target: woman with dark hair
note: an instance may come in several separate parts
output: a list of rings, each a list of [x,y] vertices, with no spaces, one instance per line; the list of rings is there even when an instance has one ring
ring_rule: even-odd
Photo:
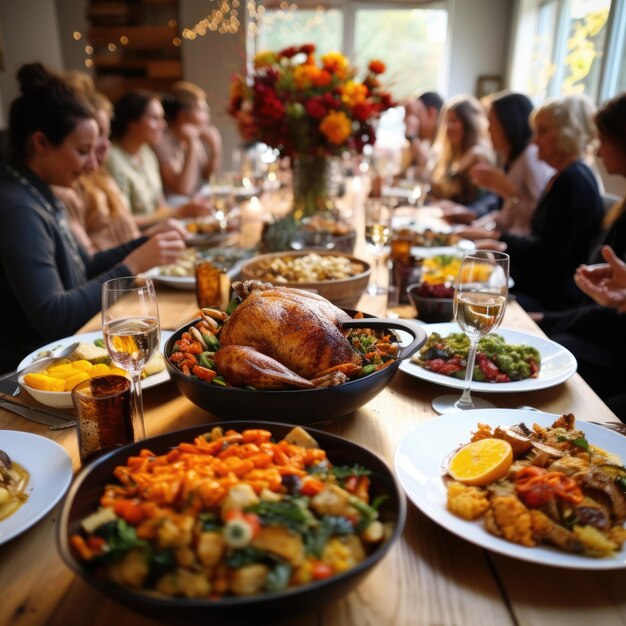
[[[176,207],[169,207],[165,202],[163,188],[158,160],[152,148],[160,141],[166,125],[163,108],[157,96],[146,91],[134,90],[127,93],[117,101],[111,127],[113,143],[107,164],[108,169],[124,194],[140,228],[144,228],[171,217],[182,218],[210,214],[210,209],[206,206],[195,202]]]
[[[481,187],[489,190],[498,196],[500,207],[475,221],[472,226],[482,228],[496,228],[502,231],[520,235],[528,235],[530,231],[530,223],[541,194],[556,171],[549,164],[539,159],[538,148],[532,141],[533,132],[529,120],[533,107],[532,103],[524,94],[510,93],[493,98],[488,111],[489,130],[493,146],[501,167],[484,164],[479,164],[473,167],[471,172],[472,180]]]
[[[115,248],[90,256],[78,245],[69,228],[64,208],[51,191],[50,185],[71,186],[82,173],[92,171],[96,166],[95,149],[98,127],[91,111],[62,80],[49,72],[39,63],[24,65],[17,74],[22,94],[11,103],[9,116],[10,162],[0,170],[0,290],[3,300],[0,310],[0,372],[14,368],[24,356],[41,345],[73,333],[101,309],[101,285],[111,278],[132,275],[160,264],[172,262],[186,246],[178,233],[163,233],[148,240],[141,238]]]
[[[461,95],[446,104],[435,145],[438,160],[434,169],[431,187],[433,196],[441,200],[449,200],[454,203],[467,205],[479,200],[483,192],[471,180],[470,169],[478,163],[490,163],[494,159],[487,134],[487,122],[485,114],[479,102],[471,96]]]
[[[218,129],[210,123],[211,118],[205,92],[199,87],[192,83],[181,81],[172,85],[171,94],[165,95],[162,101],[168,126],[155,148],[166,193],[190,196],[197,192],[203,183],[207,183],[211,176],[220,166],[222,150],[222,141]]]
[[[626,422],[626,415],[623,411],[624,378],[623,369],[626,340],[626,284],[624,266],[626,259],[626,199],[617,208],[616,212],[609,212],[606,217],[613,220],[605,234],[603,245],[591,257],[593,265],[578,268],[574,276],[577,286],[596,301],[562,313],[547,313],[539,323],[544,332],[573,352],[578,362],[578,371],[600,396],[617,412],[618,403],[614,400],[621,395],[622,400],[620,418]],[[602,106],[594,116],[600,139],[598,155],[603,161],[608,173],[626,177],[626,93],[622,93]],[[619,277],[619,284],[612,284]]]

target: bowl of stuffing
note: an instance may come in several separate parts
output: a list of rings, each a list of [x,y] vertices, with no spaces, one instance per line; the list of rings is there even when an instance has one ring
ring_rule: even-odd
[[[334,304],[343,308],[355,308],[369,282],[371,271],[370,263],[348,254],[336,251],[302,250],[300,251],[270,253],[257,256],[243,263],[240,271],[244,280],[258,280],[280,286],[291,287],[314,292],[327,299]]]
[[[381,319],[337,307],[319,295],[300,290],[252,281],[232,284],[236,296],[227,313],[213,309],[202,309],[200,318],[184,325],[171,336],[165,348],[166,366],[179,391],[196,405],[224,419],[266,419],[302,424],[325,422],[349,414],[366,404],[388,385],[403,360],[414,354],[426,341],[426,333],[419,324],[406,320]]]
[[[420,283],[416,283],[412,284],[407,287],[407,293],[411,302],[416,307],[417,318],[427,323],[443,322],[447,322],[452,320],[454,316],[453,310],[454,288],[450,283],[431,283],[427,280]]]
[[[57,543],[64,562],[89,585],[113,599],[149,617],[180,623],[205,623],[209,615],[211,620],[264,619],[293,615],[313,607],[319,608],[344,596],[361,583],[401,535],[406,515],[405,498],[391,470],[378,456],[366,448],[332,434],[277,423],[240,421],[205,425],[161,435],[114,450],[91,463],[74,479],[57,522]],[[189,495],[161,500],[162,488],[182,489],[183,481]]]

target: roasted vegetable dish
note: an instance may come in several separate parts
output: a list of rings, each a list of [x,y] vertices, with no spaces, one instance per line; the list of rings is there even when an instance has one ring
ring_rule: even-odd
[[[352,318],[319,295],[304,291],[252,281],[232,284],[236,295],[227,312],[206,308],[200,311],[201,320],[180,335],[167,359],[184,374],[214,385],[267,389],[311,388],[333,386],[368,375],[392,364],[398,352],[398,345],[395,335],[369,329],[341,330],[341,323]]]
[[[12,514],[27,500],[28,496],[25,492],[29,479],[29,474],[27,470],[17,463],[13,462],[6,452],[0,450],[0,521],[8,517]]]
[[[531,429],[522,423],[512,427],[492,427],[479,423],[470,443],[455,454],[448,464],[447,505],[452,513],[466,520],[483,519],[486,530],[496,536],[527,547],[548,544],[567,552],[594,557],[610,557],[620,550],[626,538],[626,469],[619,457],[593,445],[575,422],[574,414],[559,417],[548,429],[535,423]],[[485,454],[487,448],[492,453],[498,448],[498,454]],[[476,456],[479,447],[483,453]]]
[[[541,355],[537,349],[528,345],[515,345],[507,344],[502,336],[495,333],[481,338],[478,342],[476,361],[473,374],[473,381],[496,383],[516,381],[537,377],[541,366]],[[432,333],[422,348],[411,360],[422,367],[431,371],[464,380],[469,348],[469,338],[463,333],[452,333],[444,338],[438,333]]]
[[[369,470],[360,466],[334,466],[310,434],[298,427],[289,432],[284,439],[275,443],[269,431],[256,429],[239,432],[217,428],[158,457],[147,449],[113,470],[117,482],[106,486],[100,500],[101,508],[81,522],[81,533],[70,536],[70,543],[77,557],[100,575],[123,586],[170,596],[213,599],[282,591],[345,572],[360,563],[372,549],[392,535],[392,528],[378,519],[378,508],[385,496],[372,498]]]

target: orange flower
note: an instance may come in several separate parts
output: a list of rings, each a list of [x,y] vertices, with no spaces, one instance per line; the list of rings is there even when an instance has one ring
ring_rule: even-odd
[[[319,73],[319,69],[315,66],[309,65],[296,65],[293,70],[294,81],[297,88],[302,90],[310,88],[316,74]]]
[[[326,86],[331,83],[332,78],[331,74],[325,69],[320,69],[312,78],[312,82],[315,87],[322,87]]]
[[[325,135],[329,142],[338,145],[344,143],[351,133],[352,127],[349,119],[343,111],[330,111],[323,119],[319,127],[321,132]]]
[[[381,61],[379,60],[373,60],[369,63],[368,68],[372,73],[377,74],[381,74],[385,72],[386,68],[385,64]]]
[[[340,52],[331,52],[322,56],[321,60],[323,67],[331,73],[342,79],[346,77],[349,65],[347,59]]]
[[[342,102],[346,104],[348,107],[352,108],[356,105],[364,102],[367,97],[368,93],[367,87],[364,85],[351,80],[349,80],[341,89],[341,96]]]

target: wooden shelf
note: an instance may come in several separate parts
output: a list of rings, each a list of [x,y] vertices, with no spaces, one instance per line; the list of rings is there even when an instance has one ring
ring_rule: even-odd
[[[93,60],[95,72],[95,80],[99,89],[114,101],[130,89],[142,88],[158,92],[166,91],[172,83],[182,79],[182,65],[179,47],[173,45],[173,39],[179,36],[179,28],[169,26],[171,19],[178,23],[178,0],[135,0],[106,2],[91,0],[88,7],[87,15],[91,25],[86,36],[94,49]],[[112,52],[108,49],[111,43],[117,47]]]

